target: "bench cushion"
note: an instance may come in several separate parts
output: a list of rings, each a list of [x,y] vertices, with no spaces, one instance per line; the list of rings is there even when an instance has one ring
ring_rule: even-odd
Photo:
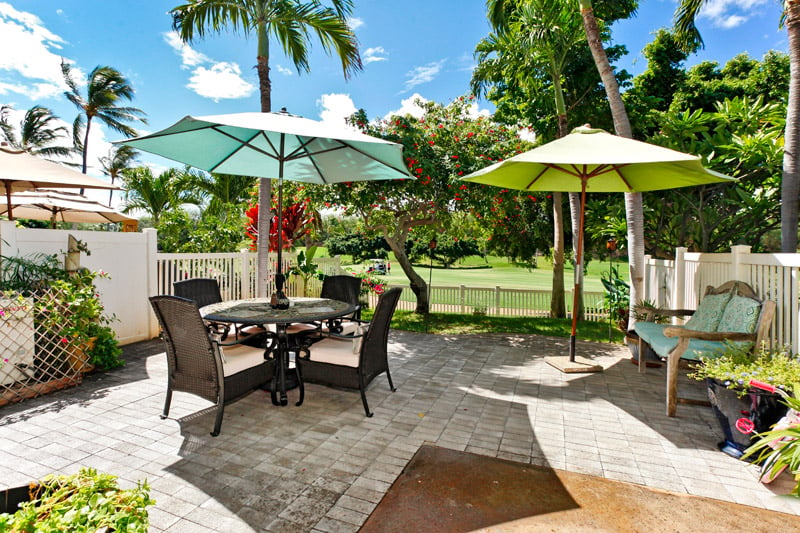
[[[223,373],[225,377],[231,376],[237,373],[258,365],[264,363],[264,348],[258,347],[253,347],[241,344],[226,346],[220,346],[223,363]]]
[[[717,331],[727,305],[731,299],[731,293],[723,293],[719,294],[709,295],[703,298],[695,312],[685,324],[686,328],[697,331],[708,332],[713,332]]]
[[[678,345],[679,337],[667,337],[663,334],[663,330],[671,325],[667,324],[660,324],[649,322],[637,322],[634,328],[637,334],[661,357],[668,357],[670,352]],[[685,359],[695,360],[699,360],[701,356],[706,357],[713,357],[721,352],[725,347],[725,343],[717,341],[708,341],[696,339],[691,339],[688,347],[686,351],[681,357]],[[674,327],[685,327],[683,326],[671,326]]]

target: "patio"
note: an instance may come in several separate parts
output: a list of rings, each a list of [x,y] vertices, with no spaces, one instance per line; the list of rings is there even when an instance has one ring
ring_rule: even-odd
[[[544,356],[565,354],[569,339],[525,335],[441,336],[394,331],[390,334],[389,353],[397,392],[391,393],[384,377],[378,377],[367,392],[375,417],[365,418],[358,394],[307,384],[305,405],[293,407],[298,392],[290,391],[288,408],[273,407],[266,392],[258,391],[227,407],[220,437],[211,438],[212,413],[195,414],[209,404],[190,395],[175,393],[170,420],[159,420],[164,398],[166,363],[160,339],[126,346],[127,365],[121,370],[88,378],[81,387],[3,408],[0,429],[0,488],[14,487],[52,472],[74,472],[82,465],[119,475],[124,487],[146,477],[157,505],[150,508],[151,531],[357,531],[422,443],[587,474],[799,515],[800,500],[777,497],[788,492],[792,481],[785,477],[769,487],[757,481],[757,470],[716,450],[719,430],[709,407],[680,405],[676,419],[664,415],[665,369],[652,369],[640,376],[624,347],[578,342],[579,353],[593,354],[606,370],[596,374],[563,374],[544,362]],[[681,391],[702,399],[705,385],[680,378]]]

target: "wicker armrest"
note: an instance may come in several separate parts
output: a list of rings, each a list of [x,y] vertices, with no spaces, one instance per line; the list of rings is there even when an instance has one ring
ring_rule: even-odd
[[[682,328],[668,327],[663,330],[663,334],[668,337],[674,337],[694,339],[710,341],[755,341],[756,335],[751,333],[735,332],[704,332]]]

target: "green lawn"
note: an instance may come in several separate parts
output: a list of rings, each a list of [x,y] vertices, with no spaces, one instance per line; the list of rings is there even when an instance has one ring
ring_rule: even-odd
[[[489,257],[488,262],[476,257],[468,260],[450,269],[437,268],[429,269],[427,265],[415,265],[415,271],[427,281],[431,279],[433,285],[456,286],[463,285],[471,287],[494,287],[542,290],[550,290],[552,285],[552,266],[549,260],[543,257],[537,258],[538,268],[531,270],[513,264],[504,258]],[[600,279],[600,274],[608,272],[609,266],[608,262],[590,261],[584,280],[584,290],[591,292],[602,292],[603,288]],[[391,264],[391,274],[379,277],[390,284],[407,285],[407,279],[393,256],[389,260]],[[349,264],[349,257],[342,257],[343,266],[356,272],[367,271],[367,263],[357,265]],[[565,273],[565,289],[570,290],[574,284],[572,266],[568,264]],[[621,273],[627,277],[627,264],[615,260],[615,265]],[[326,257],[326,250],[322,248],[317,251],[316,257]]]

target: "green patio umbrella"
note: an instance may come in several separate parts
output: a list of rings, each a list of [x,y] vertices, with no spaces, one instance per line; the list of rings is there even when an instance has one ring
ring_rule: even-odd
[[[402,145],[367,135],[351,128],[316,121],[290,114],[284,109],[278,113],[265,113],[257,112],[195,117],[187,116],[168,128],[145,136],[117,142],[147,152],[153,153],[209,172],[260,177],[264,179],[275,178],[279,179],[278,234],[278,258],[276,281],[278,292],[282,289],[281,241],[282,179],[317,184],[326,184],[368,180],[412,179],[402,159]],[[260,248],[258,254],[269,252]]]
[[[574,300],[568,365],[563,365],[561,361],[549,361],[562,370],[576,372],[602,370],[596,365],[584,362],[576,363],[575,344],[576,339],[578,294],[582,285],[583,259],[583,235],[586,192],[644,192],[723,182],[736,182],[735,178],[704,168],[699,157],[646,143],[613,135],[605,131],[584,126],[574,129],[569,135],[467,175],[462,180],[512,189],[538,191],[580,192],[581,196],[575,277]]]

